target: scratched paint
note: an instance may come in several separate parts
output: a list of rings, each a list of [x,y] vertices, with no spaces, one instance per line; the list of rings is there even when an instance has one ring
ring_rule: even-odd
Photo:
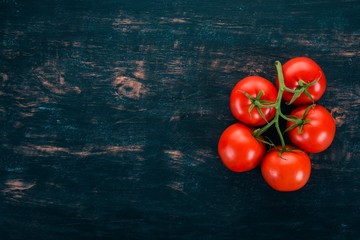
[[[270,236],[279,239],[358,239],[359,197],[359,112],[359,40],[359,1],[274,0],[266,1],[111,1],[72,1],[68,0],[40,1],[2,0],[0,5],[0,234],[5,239],[233,239],[239,236],[244,239],[266,239]],[[285,61],[292,57],[304,55],[314,58],[324,69],[328,82],[327,92],[319,103],[329,108],[337,124],[337,131],[333,146],[322,154],[311,155],[314,174],[304,190],[291,194],[279,194],[269,189],[257,170],[242,174],[231,173],[222,165],[217,155],[217,141],[222,131],[235,120],[228,109],[229,93],[238,80],[249,75],[259,75],[275,82],[274,60]]]

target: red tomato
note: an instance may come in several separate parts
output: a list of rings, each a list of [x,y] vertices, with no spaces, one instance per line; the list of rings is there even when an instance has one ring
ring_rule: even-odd
[[[311,163],[310,159],[306,153],[299,150],[294,149],[281,153],[277,150],[282,148],[278,147],[270,150],[270,152],[266,154],[263,160],[261,165],[261,169],[262,175],[266,182],[274,189],[278,191],[282,191],[286,192],[291,191],[295,191],[303,187],[308,181],[310,177],[311,169]],[[291,148],[289,145],[287,148]]]
[[[265,119],[262,117],[258,110],[261,109],[262,112],[267,121],[270,121],[274,116],[276,111],[275,108],[260,108],[254,107],[249,113],[249,109],[253,102],[253,101],[248,98],[245,93],[246,93],[255,99],[259,94],[262,89],[262,94],[259,101],[264,101],[275,102],[277,97],[277,90],[275,86],[269,81],[264,78],[257,76],[250,76],[241,80],[236,84],[231,93],[230,100],[230,109],[234,117],[240,121],[248,125],[253,126],[260,126],[266,123]]]
[[[252,135],[252,131],[246,126],[239,123],[235,123],[227,128],[222,134],[219,141],[218,146],[218,152],[223,163],[226,167],[233,171],[238,172],[242,172],[246,171],[251,170],[258,166],[265,152],[265,145],[261,142],[257,141],[257,139]]]
[[[328,148],[331,144],[334,138],[336,130],[336,125],[334,120],[329,112],[323,107],[319,105],[314,105],[316,106],[310,108],[305,117],[304,120],[308,120],[309,122],[303,125],[301,133],[299,133],[299,126],[296,127],[288,131],[288,135],[293,144],[294,144],[304,151],[312,153],[317,153],[323,151]],[[290,115],[300,119],[304,117],[303,116],[308,106],[300,106],[293,110]],[[289,127],[296,123],[289,121],[287,123],[287,127]]]
[[[306,84],[313,82],[319,78],[318,82],[311,86],[307,88],[308,93],[310,94],[313,99],[313,101],[304,92],[292,103],[295,105],[311,104],[319,100],[324,93],[326,88],[326,79],[324,73],[318,64],[311,59],[306,57],[298,57],[290,60],[283,65],[283,71],[285,86],[293,90],[299,88],[299,81],[302,80]],[[294,94],[290,92],[286,91],[283,94],[283,98],[286,102],[290,102]],[[277,81],[277,86],[279,86],[278,79]]]

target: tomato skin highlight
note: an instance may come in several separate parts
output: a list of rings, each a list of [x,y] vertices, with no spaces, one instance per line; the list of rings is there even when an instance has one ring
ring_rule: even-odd
[[[308,91],[312,97],[314,101],[312,101],[304,92],[291,104],[298,105],[311,104],[319,100],[325,92],[327,83],[326,82],[326,78],[324,73],[320,66],[316,62],[309,58],[305,57],[297,57],[290,60],[283,65],[283,69],[284,81],[286,87],[293,90],[297,89],[299,85],[299,81],[302,80],[306,83],[310,83],[314,81],[320,77],[319,81],[315,85],[308,87]],[[294,94],[290,92],[284,91],[283,98],[286,102],[290,102]],[[277,79],[277,86],[279,85]]]
[[[271,82],[266,79],[259,76],[250,76],[244,78],[237,83],[233,89],[230,96],[230,109],[234,117],[240,121],[250,126],[259,126],[263,125],[267,123],[263,117],[260,114],[256,107],[252,109],[250,113],[249,112],[250,105],[252,104],[251,100],[243,93],[245,92],[255,98],[262,89],[263,95],[261,96],[261,100],[267,100],[265,101],[275,102],[277,97],[277,89]],[[261,108],[261,112],[262,111],[267,121],[270,121],[274,117],[275,113],[275,108]]]
[[[336,130],[336,125],[334,120],[331,115],[322,105],[316,105],[310,108],[304,120],[309,120],[309,122],[303,125],[302,132],[300,133],[298,132],[299,126],[296,127],[289,131],[288,130],[288,135],[292,143],[301,149],[307,152],[312,153],[318,153],[323,151],[327,149],[331,144],[335,136]],[[290,115],[298,118],[302,118],[307,106],[301,106],[296,108],[292,111]],[[287,124],[287,128],[294,124],[294,122],[288,121]]]
[[[277,150],[282,148],[280,147],[275,148],[271,149],[265,156],[261,164],[261,169],[262,175],[265,181],[274,189],[278,191],[286,192],[295,191],[301,189],[308,181],[310,177],[311,171],[311,162],[309,156],[305,152],[294,149],[281,153]]]
[[[218,152],[221,159],[224,165],[229,169],[235,172],[243,172],[251,170],[257,167],[260,163],[265,153],[265,145],[261,142],[257,141],[257,139],[252,135],[252,131],[246,126],[240,123],[236,123],[229,126],[222,134],[219,140],[218,147]]]

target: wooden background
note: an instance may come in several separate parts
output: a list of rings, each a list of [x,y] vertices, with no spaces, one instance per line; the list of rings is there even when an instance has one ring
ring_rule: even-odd
[[[160,0],[147,1],[127,0],[0,0],[0,239],[9,239],[360,239],[360,132],[359,128],[360,114],[360,0],[323,1],[315,0],[240,1]],[[229,93],[238,80],[249,75],[259,75],[274,81],[275,73],[274,60],[284,61],[297,56],[309,56],[319,63],[328,78],[328,88],[320,103],[332,112],[337,124],[337,135],[331,148],[321,154],[311,155],[313,171],[306,187],[294,193],[280,193],[273,190],[264,182],[258,169],[242,174],[232,173],[223,166],[217,154],[217,142],[222,131],[234,121],[229,109]]]

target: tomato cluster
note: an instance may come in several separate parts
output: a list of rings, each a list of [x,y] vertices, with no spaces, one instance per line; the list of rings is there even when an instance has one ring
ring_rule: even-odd
[[[218,153],[224,165],[229,169],[236,172],[242,172],[252,170],[261,164],[261,173],[266,182],[274,189],[280,191],[294,191],[303,187],[309,181],[311,170],[311,161],[307,153],[320,153],[330,146],[335,136],[336,127],[335,122],[330,113],[322,106],[314,103],[322,97],[326,89],[326,79],[324,73],[318,64],[308,57],[298,57],[290,60],[282,66],[277,60],[275,63],[277,71],[276,85],[264,78],[257,76],[248,76],[238,82],[233,89],[230,96],[230,111],[239,122],[228,127],[221,135],[218,145]],[[277,147],[271,139],[266,139],[261,135],[274,126],[282,144]],[[284,114],[281,109],[282,100],[295,107],[289,115]],[[279,122],[280,118],[286,119],[286,129],[282,132]],[[287,133],[292,145],[286,144],[282,134]],[[270,150],[266,153],[266,145],[270,145]]]

